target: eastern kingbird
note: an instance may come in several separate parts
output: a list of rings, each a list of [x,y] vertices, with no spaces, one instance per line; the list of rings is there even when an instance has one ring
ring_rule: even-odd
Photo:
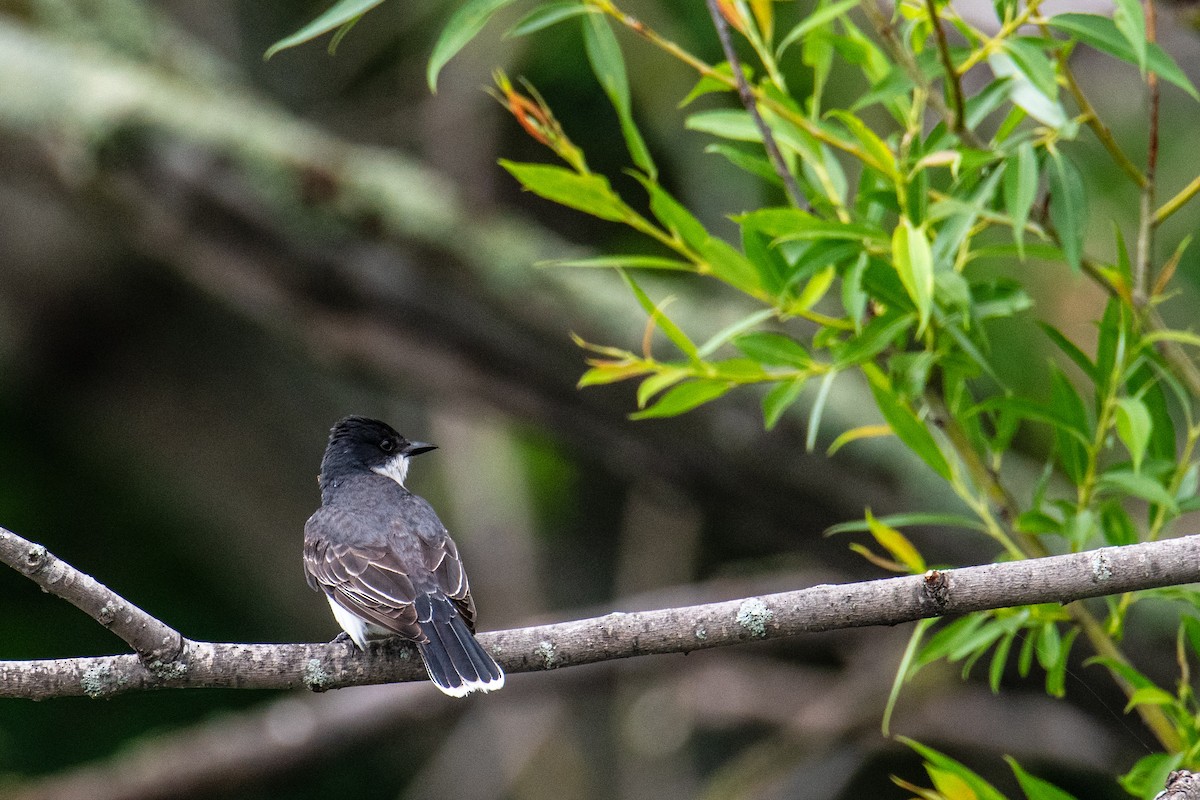
[[[366,649],[368,636],[395,635],[415,643],[433,683],[447,695],[460,697],[474,691],[489,692],[503,687],[504,673],[473,635],[476,610],[456,545],[428,502],[404,488],[410,457],[435,449],[435,445],[409,441],[382,421],[352,415],[338,422],[332,429],[318,480],[323,503],[305,525],[304,564],[308,585],[324,592],[337,622],[360,649]]]

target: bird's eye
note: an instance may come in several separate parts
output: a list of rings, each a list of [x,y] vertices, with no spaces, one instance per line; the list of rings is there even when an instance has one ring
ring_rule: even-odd
[[[396,443],[391,439],[385,439],[380,442],[380,449],[386,453],[390,453],[395,449]]]

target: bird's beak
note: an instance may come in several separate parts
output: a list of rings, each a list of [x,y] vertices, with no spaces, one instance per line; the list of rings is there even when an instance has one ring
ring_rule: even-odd
[[[435,445],[423,442],[409,442],[402,452],[403,455],[409,457],[421,454],[438,448]]]

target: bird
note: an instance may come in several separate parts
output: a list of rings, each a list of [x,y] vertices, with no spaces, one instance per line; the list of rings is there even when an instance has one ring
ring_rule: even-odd
[[[430,504],[404,487],[411,457],[436,449],[435,445],[407,439],[385,422],[361,416],[347,416],[332,427],[318,479],[322,506],[308,519],[304,531],[303,563],[309,587],[323,592],[339,626],[360,650],[367,650],[369,638],[396,636],[415,644],[432,682],[445,694],[456,697],[501,689],[505,673],[474,636],[476,610],[458,549]]]

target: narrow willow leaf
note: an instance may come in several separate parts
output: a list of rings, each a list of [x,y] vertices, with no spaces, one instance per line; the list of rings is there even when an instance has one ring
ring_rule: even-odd
[[[663,257],[631,254],[572,259],[564,259],[544,262],[538,266],[586,268],[617,268],[662,270],[696,272],[695,265],[690,262]]]
[[[651,398],[689,376],[690,371],[683,368],[675,368],[667,367],[643,380],[637,389],[637,404],[639,408],[644,408]]]
[[[889,425],[864,425],[843,432],[836,437],[826,450],[826,455],[831,457],[837,453],[842,447],[853,442],[868,438],[876,438],[892,436],[892,431]],[[855,529],[869,529],[868,525],[864,522],[865,527]],[[835,531],[828,529],[827,534]],[[843,528],[844,531],[851,528]]]
[[[1027,38],[1016,37],[1003,41],[1003,48],[1033,85],[1042,94],[1052,100],[1057,99],[1058,91],[1054,66],[1045,53],[1041,43]]]
[[[1178,513],[1178,507],[1173,496],[1161,483],[1146,475],[1120,469],[1107,471],[1099,477],[1098,486],[1101,491],[1117,492],[1138,497],[1150,503],[1162,506],[1174,514]]]
[[[916,307],[918,315],[918,336],[923,331],[929,320],[934,296],[934,281],[932,253],[923,227],[913,226],[906,216],[894,230],[892,241],[892,253],[894,262],[903,286]]]
[[[942,526],[983,532],[987,529],[978,519],[954,514],[930,512],[912,512],[887,515],[877,519],[882,523],[898,528],[910,526]],[[827,536],[847,532],[868,530],[865,520],[853,520],[832,525],[823,532]]]
[[[1031,142],[1023,142],[1017,149],[1014,155],[1010,156],[1006,164],[1004,179],[1004,198],[1006,211],[1012,222],[1012,232],[1020,260],[1024,260],[1024,230],[1037,194],[1038,184],[1038,170],[1036,154]]]
[[[932,778],[931,766],[957,777],[973,794],[974,800],[1005,800],[1004,796],[993,786],[980,776],[959,762],[933,749],[906,737],[898,736],[897,739],[914,750],[927,762],[926,767]],[[973,796],[961,792],[948,797],[962,798]]]
[[[896,561],[902,564],[913,574],[918,574],[926,571],[926,563],[917,548],[899,531],[877,520],[868,508],[865,514],[865,518],[871,534],[878,544],[886,549]]]
[[[780,382],[764,395],[762,402],[762,410],[765,428],[772,431],[785,411],[798,400],[806,381],[806,377],[800,377],[789,381]]]
[[[1060,350],[1072,360],[1076,365],[1093,383],[1097,381],[1097,372],[1096,367],[1084,352],[1059,331],[1046,323],[1038,322],[1043,331]]]
[[[683,354],[693,361],[698,361],[697,348],[687,335],[665,315],[662,309],[664,304],[655,304],[635,280],[626,271],[621,271],[621,275],[639,303],[653,322]]]
[[[996,52],[987,57],[988,63],[997,79],[1006,80],[1009,92],[1009,97],[1014,104],[1040,122],[1054,128],[1062,128],[1067,125],[1068,119],[1065,111],[1059,102],[1039,89],[1033,78],[1026,74],[1021,64],[1015,60],[1009,52]]]
[[[1078,800],[1075,796],[1042,779],[1036,777],[1025,771],[1013,757],[1007,755],[1003,756],[1010,766],[1028,800]]]
[[[915,657],[924,634],[938,620],[932,619],[922,619],[917,621],[904,651],[890,690],[882,721],[882,731],[885,736],[889,736],[890,720],[902,688],[917,668],[915,664]]]
[[[1088,218],[1087,198],[1082,177],[1073,163],[1059,151],[1051,154],[1049,169],[1050,205],[1050,216],[1058,232],[1064,255],[1072,268],[1078,271],[1081,266],[1084,240]]]
[[[636,420],[677,416],[718,398],[733,388],[734,384],[728,382],[705,380],[701,379],[688,382],[674,387],[667,392],[652,406],[644,410],[629,415],[629,419]]]
[[[866,363],[862,368],[868,379],[876,404],[885,420],[900,440],[942,478],[948,481],[952,479],[950,466],[932,434],[911,408],[898,397],[886,375],[872,363]]]
[[[817,395],[810,411],[806,436],[806,451],[811,453],[814,449],[817,435],[819,430],[824,408],[834,380],[838,374],[836,370],[826,372],[819,385]]]
[[[1010,651],[1012,643],[1016,636],[1016,632],[1009,632],[998,641],[989,666],[989,686],[994,694],[998,694]]]
[[[1153,425],[1150,413],[1146,406],[1140,399],[1127,397],[1119,399],[1117,407],[1116,424],[1118,435],[1130,454],[1134,473],[1141,472],[1141,465],[1152,433]]]
[[[368,11],[381,4],[384,0],[339,0],[322,14],[296,32],[276,42],[264,53],[264,60],[269,59],[278,52],[309,41],[328,32],[341,28],[345,25],[351,24]]]
[[[586,371],[580,378],[577,384],[578,389],[589,386],[607,384],[617,382],[642,375],[651,372],[650,368],[639,362],[621,362],[599,364]]]
[[[628,78],[619,44],[606,18],[600,14],[589,14],[582,21],[585,50],[594,73],[616,111],[628,151],[635,165],[652,178],[656,175],[656,168],[648,149],[633,119]]]
[[[844,345],[836,350],[836,363],[840,367],[867,362],[880,353],[915,323],[915,315],[910,313],[901,315],[889,315],[877,317],[865,327],[860,335],[848,340]]]
[[[806,369],[812,365],[812,358],[809,352],[801,343],[786,335],[770,332],[754,332],[741,335],[733,339],[733,345],[748,357],[766,365],[790,367]]]
[[[714,143],[706,146],[704,152],[721,155],[736,167],[769,183],[782,186],[782,180],[769,161],[764,157],[753,154],[734,146],[722,143]]]
[[[865,152],[874,159],[876,163],[870,165],[875,167],[892,181],[899,181],[901,176],[895,155],[887,144],[859,118],[848,112],[840,110],[831,110],[829,114],[841,121],[862,147]]]
[[[594,173],[580,174],[564,167],[554,165],[519,163],[501,159],[499,164],[508,171],[528,190],[548,200],[588,213],[605,220],[621,222],[631,219],[635,214],[613,190],[605,177]]]
[[[577,2],[552,2],[538,7],[519,21],[503,35],[507,38],[512,38],[527,35],[546,28],[565,20],[587,13],[599,13],[594,7]]]
[[[1136,62],[1141,72],[1145,74],[1147,67],[1147,52],[1146,23],[1141,4],[1138,0],[1115,0],[1115,6],[1112,19],[1115,26],[1125,39],[1136,58]]]
[[[1139,64],[1138,56],[1111,18],[1092,14],[1068,13],[1057,15],[1049,20],[1049,25],[1053,28],[1076,38],[1094,48],[1135,66]],[[1200,101],[1200,93],[1173,58],[1155,44],[1148,44],[1146,51],[1146,63],[1151,70],[1167,81],[1181,88],[1195,99]]]
[[[727,342],[736,336],[753,328],[775,316],[776,312],[774,308],[766,308],[751,314],[731,324],[714,334],[697,349],[697,357],[702,359],[706,358]]]
[[[863,0],[842,0],[828,5],[822,5],[806,16],[783,37],[776,48],[775,56],[777,60],[781,58],[783,54],[792,44],[805,38],[809,32],[836,19],[859,5]]]
[[[435,44],[427,68],[427,81],[431,92],[436,93],[438,75],[447,63],[481,31],[493,14],[514,1],[512,0],[469,0],[452,15]]]

